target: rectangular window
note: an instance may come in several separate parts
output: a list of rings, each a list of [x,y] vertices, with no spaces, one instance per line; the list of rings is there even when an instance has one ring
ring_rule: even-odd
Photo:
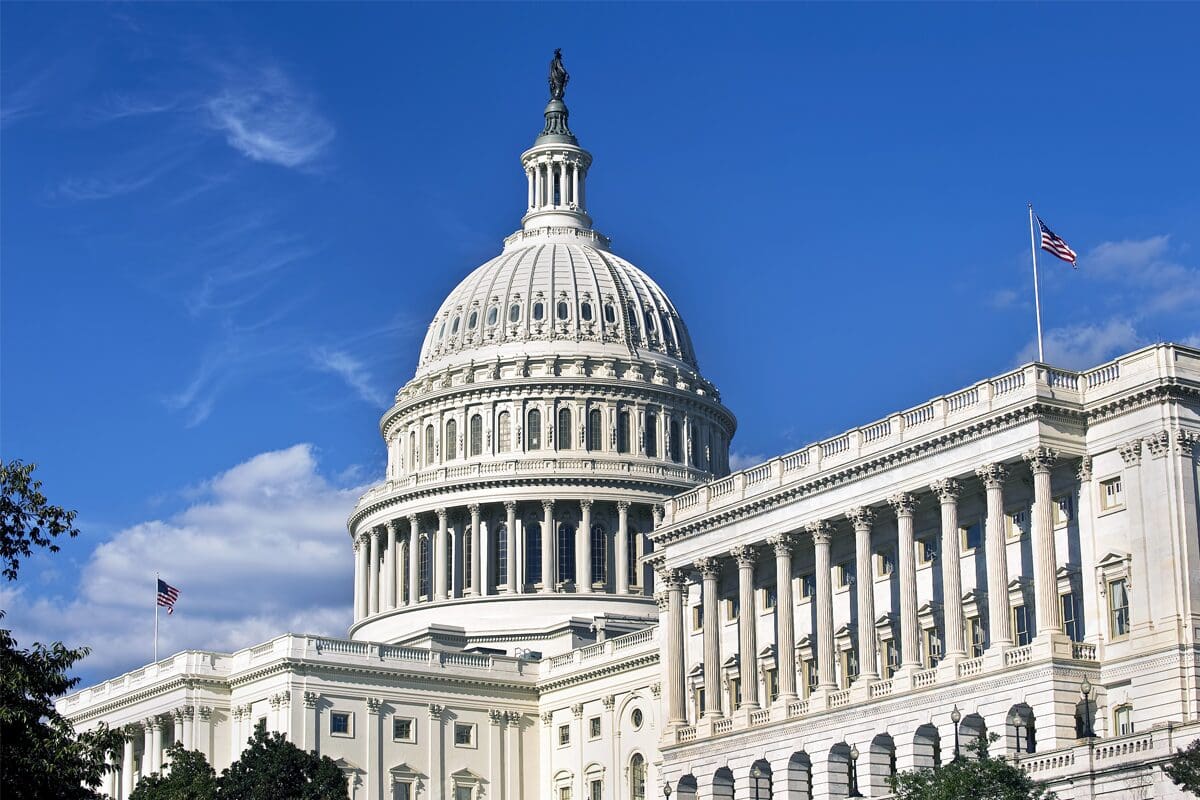
[[[475,747],[475,742],[474,736],[475,732],[475,725],[468,723],[455,723],[454,728],[454,742],[456,746],[467,747]]]
[[[938,543],[936,537],[928,537],[918,541],[917,545],[919,560],[921,564],[930,564],[936,560],[938,553]]]
[[[735,710],[741,706],[741,685],[740,678],[729,678],[730,706]]]
[[[559,726],[558,731],[558,743],[560,747],[565,746],[570,744],[570,728],[569,724],[564,724]]]
[[[816,661],[813,659],[808,659],[803,662],[803,668],[805,680],[806,696],[816,690],[819,683],[819,676]]]
[[[930,669],[936,667],[940,661],[942,656],[942,644],[936,628],[924,628],[922,632],[924,659],[924,664],[925,668]]]
[[[841,684],[842,688],[848,688],[859,676],[858,658],[855,649],[852,647],[841,651]]]
[[[558,800],[571,800],[571,786],[560,786],[558,790]]]
[[[760,590],[763,611],[774,609],[777,604],[777,594],[776,587],[770,586]]]
[[[1060,527],[1068,525],[1073,517],[1073,497],[1067,493],[1053,498],[1053,521],[1055,527]]]
[[[777,669],[770,669],[766,671],[765,680],[767,687],[770,700],[773,701],[777,699],[779,695],[779,674]]]
[[[738,598],[728,598],[723,601],[725,609],[725,617],[726,621],[736,620],[740,610],[740,603]]]
[[[698,631],[702,630],[703,624],[703,605],[692,606],[692,627],[693,631]]]
[[[884,653],[884,679],[892,679],[900,666],[900,655],[898,645],[894,639],[889,638],[885,640],[883,649]]]
[[[601,735],[601,718],[598,716],[589,718],[589,735],[591,739],[598,739]]]
[[[698,687],[693,690],[693,698],[695,709],[695,719],[699,720],[704,711],[705,693],[703,687]]]
[[[802,599],[812,598],[815,594],[816,589],[815,576],[811,573],[800,576],[800,595]]]
[[[1129,631],[1129,617],[1128,598],[1125,578],[1108,581],[1108,594],[1110,618],[1110,632],[1111,638],[1116,639],[1126,636]]]
[[[400,742],[415,742],[415,726],[413,718],[393,717],[393,740]]]
[[[590,787],[589,794],[589,800],[602,800],[602,779],[591,779],[589,786]]]
[[[972,616],[967,619],[968,644],[970,649],[970,656],[973,658],[979,657],[983,655],[985,642],[983,627],[978,616]]]
[[[1134,726],[1132,718],[1132,707],[1129,705],[1123,705],[1118,707],[1114,711],[1114,734],[1120,736],[1134,733]]]
[[[349,712],[343,712],[335,711],[330,713],[330,734],[340,736],[352,736],[352,714]]]
[[[849,586],[854,582],[855,570],[854,564],[847,562],[835,566],[835,574],[838,588],[844,588]]]
[[[1102,511],[1107,511],[1123,507],[1124,503],[1122,478],[1118,476],[1101,482],[1100,485],[1100,502]]]
[[[472,800],[473,795],[473,791],[472,787],[466,786],[456,786],[454,790],[454,800]]]
[[[1063,631],[1070,640],[1076,642],[1082,641],[1082,627],[1078,618],[1076,597],[1073,593],[1069,592],[1060,595]]]
[[[1009,511],[1004,515],[1005,531],[1007,539],[1019,539],[1028,534],[1030,527],[1030,517],[1028,508],[1022,508]]]
[[[895,554],[889,551],[887,552],[880,552],[875,555],[875,563],[876,575],[879,577],[891,576],[895,570]]]
[[[981,524],[977,522],[972,524],[960,526],[959,531],[961,550],[964,553],[972,552],[981,546],[983,538],[983,529]]]
[[[1028,608],[1023,604],[1017,606],[1012,609],[1012,624],[1016,646],[1024,646],[1030,644],[1032,640],[1031,621]]]
[[[396,800],[413,800],[412,783],[405,781],[400,781],[395,783],[395,796]]]

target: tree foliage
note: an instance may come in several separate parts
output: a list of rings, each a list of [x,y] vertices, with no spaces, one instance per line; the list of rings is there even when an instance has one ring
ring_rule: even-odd
[[[1022,769],[1002,758],[994,758],[988,755],[988,740],[981,737],[967,747],[973,754],[974,758],[960,758],[942,766],[901,772],[889,779],[894,800],[961,800],[966,797],[972,800],[1054,800],[1055,794],[1047,791],[1044,784],[1033,780]],[[997,737],[993,734],[990,741],[995,741]]]
[[[1183,789],[1196,795],[1200,796],[1200,738],[1190,743],[1187,748],[1177,750],[1168,763],[1163,766],[1164,771],[1172,781]]]
[[[3,574],[9,581],[17,579],[21,559],[31,556],[33,547],[45,547],[52,553],[60,549],[54,540],[64,534],[74,538],[79,533],[73,524],[77,513],[49,504],[41,490],[42,482],[33,477],[34,465],[15,460],[7,463],[0,462],[0,553],[3,564]]]
[[[130,796],[129,800],[214,800],[216,795],[217,779],[215,771],[200,751],[182,749],[182,745],[176,743],[166,751],[171,765],[166,774],[154,773],[139,781]]]
[[[238,761],[223,772],[218,781],[217,800],[349,800],[347,781],[337,764],[327,756],[301,750],[279,733],[268,734],[264,726],[258,725]]]
[[[87,647],[71,649],[59,642],[20,649],[10,630],[0,628],[0,795],[7,800],[54,797],[69,800],[94,798],[106,772],[105,756],[116,755],[123,742],[123,735],[102,725],[93,730],[76,735],[71,722],[57,712],[52,701],[75,686],[79,678],[68,677],[68,670],[89,652]],[[17,578],[21,558],[30,556],[35,546],[57,551],[54,539],[64,533],[73,536],[78,532],[72,525],[76,513],[50,504],[41,492],[41,483],[32,477],[34,466],[18,462],[0,463],[0,550],[4,576],[11,581]]]

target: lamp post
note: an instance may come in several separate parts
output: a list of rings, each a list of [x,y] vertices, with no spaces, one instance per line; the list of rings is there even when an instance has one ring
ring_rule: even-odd
[[[958,762],[960,758],[959,724],[961,720],[961,713],[955,704],[951,712],[951,720],[954,725],[954,752],[953,761]]]
[[[849,754],[850,758],[850,788],[848,797],[863,797],[859,789],[857,775],[857,761],[860,754],[856,746],[852,746]]]
[[[671,786],[669,780],[664,779],[663,791],[663,795],[666,800],[669,800],[670,796],[672,792]]]
[[[1007,720],[1014,732],[1015,744],[1015,753],[1019,756],[1022,752],[1022,742],[1021,719],[1014,708],[1009,714]]]
[[[1092,723],[1092,717],[1090,709],[1090,695],[1093,687],[1085,674],[1080,689],[1085,705],[1083,735],[1086,738],[1093,738],[1095,734]]]

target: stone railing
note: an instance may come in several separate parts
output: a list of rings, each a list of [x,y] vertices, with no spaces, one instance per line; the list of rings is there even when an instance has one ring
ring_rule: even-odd
[[[1027,663],[1033,659],[1033,649],[1032,645],[1025,645],[1025,646],[1009,649],[1004,652],[1004,660],[1005,666],[1014,666]]]
[[[756,726],[764,724],[770,721],[771,715],[769,707],[750,712],[749,724],[752,726]]]
[[[541,676],[545,677],[602,662],[629,657],[630,651],[640,648],[649,651],[656,651],[658,625],[652,625],[647,628],[580,648],[543,660]]]
[[[1021,768],[1037,780],[1047,782],[1051,789],[1056,789],[1055,781],[1060,779],[1078,785],[1080,771],[1085,769],[1093,774],[1100,775],[1124,768],[1138,766],[1152,768],[1170,758],[1177,748],[1185,746],[1200,736],[1200,723],[1165,723],[1146,731],[1117,737],[1081,739],[1076,743],[1067,747],[1017,757],[1016,762]]]
[[[755,496],[877,454],[960,427],[973,420],[1037,401],[1048,401],[1079,407],[1117,396],[1137,386],[1183,378],[1200,384],[1200,349],[1160,343],[1138,350],[1110,363],[1082,372],[1072,372],[1034,363],[857,428],[736,473],[726,479],[733,489],[714,493],[704,487],[679,494],[664,504],[665,527],[720,509],[737,505]]]
[[[1095,661],[1097,658],[1097,647],[1094,643],[1078,642],[1072,642],[1072,658],[1078,660]]]
[[[183,676],[226,678],[230,674],[231,655],[199,650],[188,650],[179,653],[58,699],[55,705],[61,713],[77,714],[94,705]]]

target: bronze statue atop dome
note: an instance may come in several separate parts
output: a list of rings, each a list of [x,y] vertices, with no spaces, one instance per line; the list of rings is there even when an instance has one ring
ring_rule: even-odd
[[[569,75],[563,66],[560,48],[556,48],[549,70],[549,83],[551,100],[562,100],[566,86],[569,80]]]

